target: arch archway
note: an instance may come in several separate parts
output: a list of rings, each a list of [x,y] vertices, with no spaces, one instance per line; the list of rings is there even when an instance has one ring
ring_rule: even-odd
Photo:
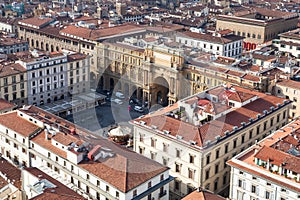
[[[40,41],[36,40],[36,46],[35,44],[36,48],[39,48],[39,42]]]
[[[50,44],[46,43],[46,51],[49,51],[49,45]]]
[[[41,50],[44,50],[44,43],[42,41],[40,46]]]
[[[150,94],[151,98],[150,101],[151,105],[158,104],[163,106],[167,106],[169,101],[168,102],[169,85],[168,81],[163,77],[158,77],[156,78],[155,78],[153,83],[151,84],[150,89]]]
[[[54,47],[55,46],[51,45],[51,50],[50,48],[51,52],[54,52]]]

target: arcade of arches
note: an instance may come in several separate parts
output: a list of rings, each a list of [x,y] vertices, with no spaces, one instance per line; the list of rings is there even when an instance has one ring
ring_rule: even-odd
[[[102,90],[104,89],[112,91],[120,91],[127,97],[131,97],[139,99],[142,102],[149,102],[149,106],[157,104],[164,106],[175,103],[177,99],[174,97],[174,93],[173,91],[173,96],[170,92],[169,82],[165,78],[160,76],[160,77],[155,78],[153,82],[144,87],[141,85],[125,81],[119,81],[118,79],[110,77],[101,76],[98,83],[98,88]]]

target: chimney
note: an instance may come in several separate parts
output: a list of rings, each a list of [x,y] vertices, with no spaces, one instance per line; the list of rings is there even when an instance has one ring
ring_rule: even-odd
[[[48,133],[49,135],[49,133],[48,129],[45,129],[45,140],[49,140]]]

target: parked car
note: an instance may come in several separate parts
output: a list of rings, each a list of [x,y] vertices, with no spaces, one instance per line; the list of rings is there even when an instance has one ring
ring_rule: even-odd
[[[115,96],[121,99],[124,99],[125,98],[124,94],[121,93],[121,92],[117,92],[116,91]]]
[[[114,100],[110,100],[113,102],[120,105],[123,104],[122,100],[118,99],[112,99]]]
[[[143,113],[144,111],[144,109],[140,106],[134,106],[134,110],[138,112]]]

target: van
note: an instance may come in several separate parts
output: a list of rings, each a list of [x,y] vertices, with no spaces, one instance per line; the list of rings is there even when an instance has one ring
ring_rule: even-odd
[[[115,96],[121,99],[124,99],[125,98],[124,94],[121,93],[121,92],[117,92],[116,91]]]

